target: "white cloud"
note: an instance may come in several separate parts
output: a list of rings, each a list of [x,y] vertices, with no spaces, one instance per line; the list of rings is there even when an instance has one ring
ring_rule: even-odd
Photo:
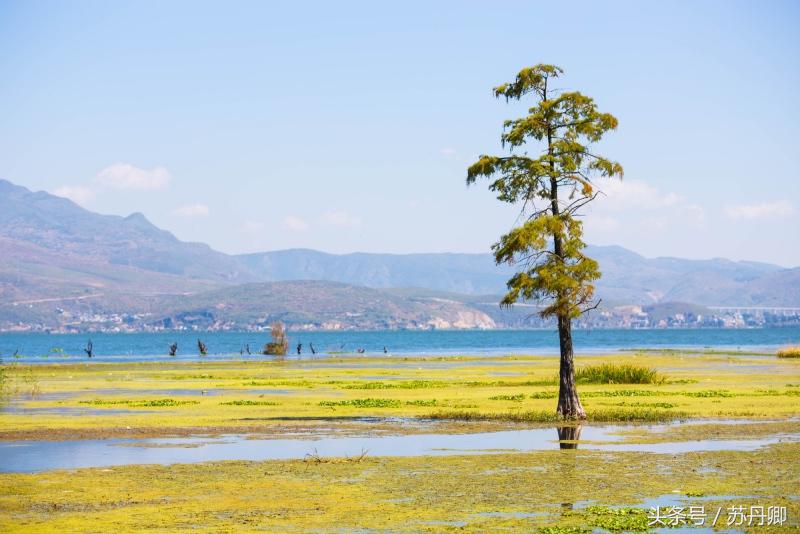
[[[204,217],[208,216],[210,211],[208,206],[204,204],[196,204],[184,205],[174,209],[172,213],[179,216],[186,217]]]
[[[166,188],[171,180],[171,175],[166,168],[159,166],[149,170],[139,168],[127,163],[116,163],[100,171],[96,176],[95,181],[103,186],[115,189],[132,190],[157,190]]]
[[[682,197],[672,192],[664,193],[643,181],[613,180],[603,184],[601,188],[606,197],[599,200],[608,210],[626,210],[630,208],[650,209],[674,206],[682,201]]]
[[[84,206],[93,200],[95,196],[95,192],[90,188],[82,186],[62,186],[53,190],[52,193],[57,196],[63,197],[69,199],[78,204]]]
[[[355,217],[344,211],[328,211],[322,215],[322,221],[326,224],[338,227],[355,227],[360,225],[361,221],[359,218]]]
[[[294,216],[285,216],[281,222],[281,226],[285,229],[292,231],[304,231],[309,228],[309,224],[302,219]]]
[[[458,152],[453,148],[446,147],[439,150],[440,154],[444,155],[445,156],[452,156],[454,155]]]
[[[735,219],[758,219],[781,218],[789,216],[794,213],[794,207],[787,201],[778,201],[771,203],[763,203],[740,205],[726,206],[725,211],[728,217]]]

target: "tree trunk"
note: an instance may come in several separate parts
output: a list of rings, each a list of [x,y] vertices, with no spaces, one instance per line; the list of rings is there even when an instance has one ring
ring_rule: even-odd
[[[566,419],[585,419],[586,415],[579,398],[575,382],[574,362],[571,329],[571,317],[558,316],[558,327],[560,346],[559,401],[558,399],[557,413]]]

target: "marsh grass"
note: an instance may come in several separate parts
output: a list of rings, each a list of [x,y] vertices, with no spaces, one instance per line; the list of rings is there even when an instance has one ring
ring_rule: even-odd
[[[401,406],[401,401],[394,399],[368,398],[362,398],[360,399],[352,399],[337,401],[321,401],[318,406],[333,407],[345,407],[368,408],[395,408]]]
[[[582,384],[662,384],[666,379],[655,370],[646,367],[629,364],[612,364],[604,363],[580,368],[576,371],[575,378],[577,383]]]
[[[781,348],[777,352],[777,356],[780,358],[800,358],[800,346],[790,346]]]
[[[130,407],[174,407],[188,405],[194,405],[199,404],[199,401],[191,400],[178,400],[166,398],[165,399],[143,400],[109,400],[99,399],[78,401],[78,403],[96,406],[123,405]]]

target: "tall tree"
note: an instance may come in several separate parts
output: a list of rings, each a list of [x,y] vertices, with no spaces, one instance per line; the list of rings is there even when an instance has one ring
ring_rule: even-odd
[[[571,325],[573,319],[595,307],[593,282],[600,277],[597,262],[583,255],[582,222],[577,218],[580,209],[599,195],[593,183],[597,177],[623,177],[621,164],[592,152],[591,146],[607,132],[617,127],[617,118],[598,111],[593,99],[578,92],[561,91],[552,85],[564,71],[555,65],[540,64],[520,71],[514,81],[494,88],[494,95],[510,101],[531,97],[535,101],[525,117],[505,121],[501,139],[503,147],[509,149],[508,156],[483,156],[467,170],[467,183],[472,184],[481,177],[490,179],[489,187],[502,202],[521,205],[521,224],[513,228],[492,247],[496,262],[517,265],[517,273],[507,282],[508,290],[500,305],[509,306],[521,299],[543,301],[542,317],[556,317],[560,346],[560,385],[557,412],[564,418],[586,418],[575,384]]]

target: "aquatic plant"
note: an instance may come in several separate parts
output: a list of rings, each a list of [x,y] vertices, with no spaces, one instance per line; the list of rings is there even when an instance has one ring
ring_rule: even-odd
[[[243,400],[232,400],[234,401],[221,402],[220,405],[245,406],[276,406],[282,403],[271,401]]]
[[[781,348],[777,352],[777,356],[780,358],[800,358],[800,346],[790,346]]]
[[[398,400],[394,399],[366,398],[362,398],[360,399],[353,399],[338,401],[320,401],[319,406],[331,407],[344,406],[349,406],[359,408],[377,408],[400,407],[402,403]]]
[[[418,400],[406,401],[405,405],[414,406],[425,406],[429,407],[432,406],[436,406],[439,402],[435,399],[431,399],[429,400]]]
[[[578,383],[585,384],[660,384],[664,382],[665,378],[660,375],[656,370],[646,367],[629,364],[614,364],[605,363],[601,364],[583,367],[578,369],[575,376]]]
[[[637,406],[618,407],[587,410],[587,421],[602,422],[662,422],[688,418],[687,413],[648,408]],[[544,410],[519,412],[488,412],[457,410],[443,410],[428,415],[429,419],[446,420],[486,421],[531,422],[558,422],[563,420],[559,414]]]
[[[590,391],[581,393],[581,396],[585,398],[600,397],[620,397],[643,396],[654,396],[677,395],[681,394],[677,392],[669,392],[645,390],[602,390],[600,391]]]
[[[734,394],[726,390],[703,390],[705,391],[689,392],[683,392],[682,395],[699,398],[727,397],[734,397]]]
[[[498,400],[511,401],[520,402],[525,399],[525,394],[517,394],[515,395],[497,395],[489,397],[489,400]]]
[[[592,516],[589,520],[591,525],[597,527],[606,529],[612,531],[624,531],[628,532],[635,531],[642,531],[647,532],[649,529],[649,521],[646,510],[639,508],[611,508],[600,506],[589,506],[586,511]]]

